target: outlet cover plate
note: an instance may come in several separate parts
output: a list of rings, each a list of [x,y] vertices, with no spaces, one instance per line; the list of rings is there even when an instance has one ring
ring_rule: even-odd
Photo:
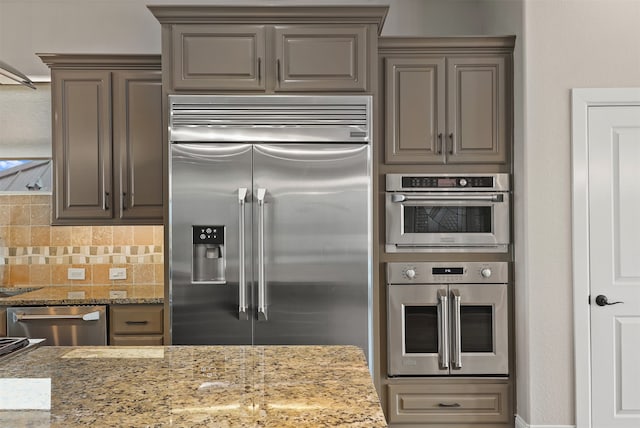
[[[126,268],[110,268],[109,271],[109,279],[112,280],[123,280],[127,278],[126,272]]]
[[[68,279],[71,280],[85,280],[85,269],[83,268],[68,268]]]

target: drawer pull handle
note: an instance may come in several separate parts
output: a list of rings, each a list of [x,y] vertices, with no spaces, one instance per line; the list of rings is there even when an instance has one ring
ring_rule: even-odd
[[[439,403],[439,407],[450,408],[458,408],[462,406],[458,403]]]
[[[145,321],[131,321],[129,320],[125,322],[125,324],[130,325],[144,325],[148,324],[148,321],[144,320]]]

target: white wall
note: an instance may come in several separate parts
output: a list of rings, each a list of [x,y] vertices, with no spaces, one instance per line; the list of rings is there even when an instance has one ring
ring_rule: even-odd
[[[640,2],[636,0],[527,0],[525,4],[526,62],[526,125],[525,130],[526,152],[526,247],[525,262],[527,269],[528,304],[530,331],[530,415],[527,422],[542,425],[574,424],[573,355],[571,241],[570,89],[577,87],[640,87]]]
[[[147,8],[146,4],[203,4],[258,5],[342,4],[391,5],[383,35],[436,35],[477,34],[481,24],[477,18],[478,0],[353,0],[349,1],[327,0],[193,0],[186,1],[168,0],[0,0],[0,58],[30,77],[48,76],[49,70],[34,53],[160,53],[160,25]]]

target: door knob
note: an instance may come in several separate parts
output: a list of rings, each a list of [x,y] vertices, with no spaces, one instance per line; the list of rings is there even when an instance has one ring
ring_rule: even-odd
[[[598,295],[595,300],[596,304],[599,306],[603,306],[619,304],[623,303],[625,303],[621,301],[613,302],[609,302],[607,297],[604,295]]]

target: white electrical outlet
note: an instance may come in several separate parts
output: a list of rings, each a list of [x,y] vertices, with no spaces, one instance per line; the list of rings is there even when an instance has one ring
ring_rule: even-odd
[[[109,271],[109,279],[112,280],[122,280],[126,279],[127,275],[126,274],[126,268],[110,268]]]
[[[68,268],[68,279],[73,280],[85,280],[85,269],[83,268]]]

